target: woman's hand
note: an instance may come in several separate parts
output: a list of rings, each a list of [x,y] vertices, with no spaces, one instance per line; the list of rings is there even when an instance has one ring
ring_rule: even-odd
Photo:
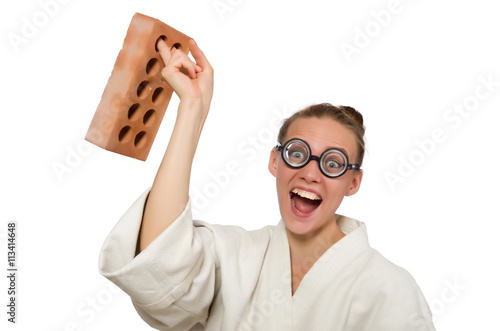
[[[166,66],[162,71],[162,76],[180,98],[180,102],[176,120],[168,146],[153,183],[145,208],[141,230],[139,246],[142,251],[182,213],[189,199],[189,186],[192,164],[196,149],[209,109],[213,91],[213,69],[203,53],[191,38],[189,45],[195,63],[183,52],[174,48],[169,49],[163,40],[158,41],[157,46]]]
[[[162,71],[162,76],[180,98],[181,102],[190,101],[201,101],[208,109],[213,93],[213,69],[202,51],[192,38],[189,42],[189,47],[193,57],[196,62],[193,62],[186,54],[172,46],[170,50],[164,41],[160,39],[157,44],[161,56],[166,66]]]

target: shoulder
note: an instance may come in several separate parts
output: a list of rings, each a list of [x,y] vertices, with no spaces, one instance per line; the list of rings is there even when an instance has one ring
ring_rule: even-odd
[[[366,262],[360,276],[364,281],[365,284],[370,285],[370,284],[381,291],[390,291],[410,289],[416,287],[415,281],[411,274],[405,269],[395,264],[386,258],[376,250],[370,247],[369,252],[369,257]]]
[[[405,269],[389,260],[375,249],[369,246],[364,223],[343,216],[340,220],[340,225],[345,233],[352,237],[350,248],[357,247],[359,252],[354,256],[351,264],[354,268],[352,281],[353,297],[354,305],[351,309],[351,313],[356,316],[355,320],[362,320],[371,319],[375,325],[380,325],[380,329],[417,330],[433,330],[431,314],[423,293],[412,275]],[[417,328],[422,324],[424,328]]]
[[[413,278],[408,271],[392,262],[386,258],[380,253],[369,245],[366,227],[364,223],[352,218],[337,214],[339,227],[346,235],[346,246],[349,246],[349,251],[356,250],[358,254],[353,254],[352,258],[356,261],[357,268],[357,279],[365,286],[371,286],[379,290],[388,290],[393,289],[396,284],[405,288],[405,285],[411,287],[416,284]]]
[[[356,280],[356,293],[355,297],[357,302],[362,304],[358,306],[356,313],[360,316],[373,318],[376,323],[381,325],[382,329],[421,330],[434,330],[431,313],[425,298],[420,288],[411,274],[405,269],[393,263],[387,259],[375,249],[369,248],[369,257],[360,272]]]

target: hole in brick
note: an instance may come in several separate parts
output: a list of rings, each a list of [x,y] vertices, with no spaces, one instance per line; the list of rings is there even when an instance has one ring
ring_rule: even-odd
[[[134,121],[132,120],[136,120],[139,116],[139,114],[138,109],[140,105],[137,103],[135,104],[134,104],[129,108],[128,115],[128,119]]]
[[[167,38],[165,35],[160,36],[156,41],[155,44],[155,49],[158,53],[159,51],[159,50],[157,46],[159,40],[161,39],[166,42]]]
[[[156,105],[162,102],[165,96],[165,91],[161,86],[154,91],[152,98],[152,102]]]
[[[130,126],[125,126],[120,130],[118,138],[119,142],[124,143],[128,142],[130,139],[132,134]]]
[[[156,111],[153,109],[149,109],[145,114],[143,118],[143,121],[144,125],[149,126],[154,123],[156,116]]]
[[[160,68],[160,64],[157,58],[151,58],[146,67],[146,73],[149,75],[155,75],[157,74]]]
[[[148,81],[143,81],[139,86],[137,90],[137,96],[141,99],[143,99],[147,97],[152,89]]]
[[[182,50],[182,45],[179,43],[175,43],[172,47],[172,48],[176,48],[177,49]]]
[[[145,146],[147,141],[146,137],[147,135],[148,134],[144,131],[140,131],[136,136],[134,141],[134,145],[139,148],[141,148]]]

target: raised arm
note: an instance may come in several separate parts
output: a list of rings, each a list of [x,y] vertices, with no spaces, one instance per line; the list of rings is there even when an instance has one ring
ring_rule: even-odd
[[[152,186],[145,208],[139,240],[139,247],[141,252],[181,214],[189,199],[189,186],[192,163],[205,120],[208,113],[213,91],[213,69],[204,54],[194,41],[190,39],[190,47],[191,53],[196,63],[183,53],[174,48],[169,49],[163,40],[160,40],[157,45],[166,66],[161,73],[163,77],[179,97],[180,101],[175,125],[166,151]]]

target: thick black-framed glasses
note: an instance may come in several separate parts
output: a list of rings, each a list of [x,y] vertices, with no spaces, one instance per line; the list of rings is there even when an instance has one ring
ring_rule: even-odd
[[[341,176],[348,170],[360,170],[360,165],[356,164],[350,164],[347,155],[342,150],[335,148],[326,149],[319,157],[312,154],[310,146],[304,140],[297,138],[293,138],[282,144],[284,145],[279,144],[276,146],[277,150],[281,152],[282,160],[289,166],[293,168],[301,168],[307,165],[312,160],[317,160],[320,171],[329,178],[336,178]]]

